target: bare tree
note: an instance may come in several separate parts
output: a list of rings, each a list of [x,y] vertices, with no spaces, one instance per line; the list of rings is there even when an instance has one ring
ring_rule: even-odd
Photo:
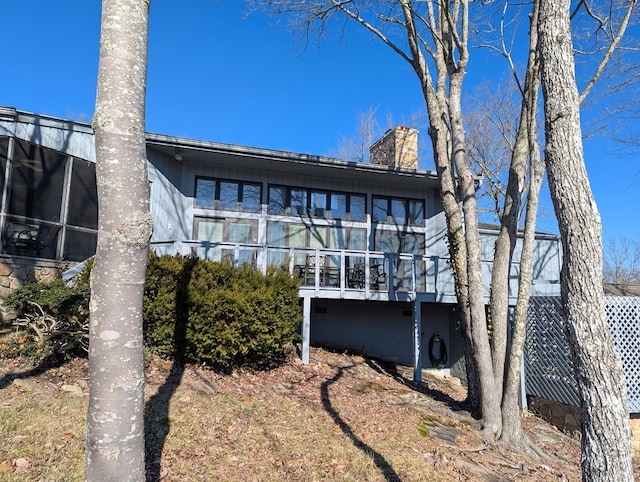
[[[338,19],[341,26],[344,18],[355,22],[375,36],[410,65],[420,83],[429,119],[429,135],[433,144],[434,161],[441,188],[441,197],[447,221],[449,249],[466,349],[467,374],[470,381],[470,400],[481,413],[485,435],[490,439],[497,438],[501,429],[500,404],[494,377],[487,328],[483,290],[475,180],[475,176],[468,162],[461,101],[465,74],[469,57],[469,4],[468,0],[414,2],[407,0],[384,2],[341,2],[337,0],[295,1],[282,1],[253,2],[257,8],[275,13],[292,15],[299,32],[322,35],[329,31],[331,19]]]
[[[442,201],[448,224],[448,239],[459,309],[464,333],[472,402],[479,394],[478,404],[488,439],[501,436],[507,442],[525,448],[529,446],[519,426],[516,391],[523,342],[524,312],[528,302],[535,221],[542,171],[537,133],[537,93],[538,89],[537,22],[533,21],[530,36],[529,54],[523,84],[518,77],[511,53],[516,37],[512,35],[510,47],[503,41],[502,50],[509,63],[521,96],[520,115],[504,132],[512,131],[514,140],[505,139],[504,157],[509,154],[509,176],[497,180],[495,197],[504,196],[499,212],[501,226],[493,266],[490,307],[493,336],[492,350],[488,347],[479,255],[478,206],[469,156],[469,143],[465,135],[461,104],[462,84],[469,57],[469,6],[467,2],[414,2],[402,0],[384,2],[276,0],[257,3],[258,7],[276,13],[293,15],[298,29],[306,35],[327,35],[333,17],[355,21],[375,36],[411,65],[420,83],[428,112],[435,164],[440,180]],[[516,307],[516,325],[510,353],[506,343],[508,312],[508,281],[527,185],[532,190],[527,198],[527,213],[521,258],[520,285]],[[587,87],[594,85],[615,46],[613,42],[606,50]],[[480,157],[488,152],[479,142],[480,149],[472,153]],[[501,17],[500,31],[505,32],[505,17]],[[624,31],[622,26],[613,38],[617,40]],[[506,1],[502,7],[505,11],[510,6]],[[498,408],[502,400],[501,418]],[[538,14],[535,8],[530,18]]]
[[[604,254],[604,265],[603,276],[605,282],[616,284],[631,285],[640,285],[640,243],[626,236],[621,237],[608,239]]]
[[[359,114],[357,119],[356,134],[355,138],[344,136],[340,139],[336,153],[336,157],[354,162],[369,163],[369,149],[373,142],[381,135],[382,130],[376,116],[378,108],[370,107],[369,109]]]
[[[491,33],[499,32],[497,42],[485,44],[506,59],[522,98],[522,104],[518,126],[512,146],[508,181],[505,188],[497,176],[490,177],[500,188],[493,191],[497,197],[504,196],[504,209],[502,213],[500,235],[496,243],[491,286],[491,311],[493,326],[493,355],[496,384],[500,384],[503,353],[509,353],[509,360],[506,366],[507,376],[504,382],[505,391],[502,401],[503,429],[501,440],[524,450],[534,448],[522,433],[520,424],[514,423],[518,412],[515,397],[517,386],[529,295],[531,251],[542,171],[540,161],[536,107],[538,86],[537,77],[537,32],[538,4],[533,4],[533,10],[527,15],[531,22],[529,53],[524,82],[520,80],[512,55],[516,37],[515,32],[520,18],[526,18],[522,13],[523,4],[497,3],[497,14],[492,14],[488,29]],[[611,5],[606,16],[598,17],[586,2],[580,2],[574,13],[574,23],[584,29],[587,24],[584,20],[598,20],[589,37],[599,39],[589,53],[590,65],[584,70],[587,80],[579,101],[584,100],[597,83],[623,38],[635,2],[625,5],[622,10],[615,5]],[[507,308],[505,293],[507,289],[506,278],[512,257],[519,214],[516,208],[521,205],[523,197],[526,193],[525,184],[527,149],[529,160],[529,186],[523,244],[520,261],[520,283],[514,315],[514,325],[510,350],[506,350],[506,333],[505,316]],[[497,141],[504,143],[509,138],[509,130],[501,127],[512,125],[493,110],[484,108],[483,112],[484,124],[499,127],[504,136]],[[483,156],[486,151],[473,151],[487,165]],[[603,28],[607,28],[607,35],[599,36],[598,32]],[[509,16],[508,9],[515,9],[515,13]]]
[[[100,56],[95,113],[92,123],[95,133],[99,218],[99,230],[96,256],[92,274],[89,359],[90,363],[90,392],[87,425],[85,481],[139,481],[145,479],[144,448],[144,385],[142,307],[143,291],[152,220],[149,211],[149,191],[146,157],[145,126],[145,105],[149,0],[103,0]]]
[[[477,176],[482,177],[482,185],[478,192],[479,214],[481,219],[486,218],[488,222],[498,225],[506,192],[509,168],[518,127],[519,111],[518,103],[520,95],[511,79],[503,79],[497,88],[493,83],[485,82],[474,88],[472,93],[465,96],[465,106],[468,152],[472,168]]]
[[[604,296],[601,284],[602,274],[601,224],[589,183],[584,161],[580,120],[580,98],[576,83],[570,16],[570,0],[538,0],[540,9],[538,25],[541,79],[544,102],[546,147],[545,156],[551,194],[559,224],[563,246],[563,259],[561,287],[565,317],[565,331],[571,350],[581,400],[582,452],[583,480],[605,480],[628,481],[633,480],[630,450],[630,430],[627,395],[621,364],[615,352],[604,309]]]

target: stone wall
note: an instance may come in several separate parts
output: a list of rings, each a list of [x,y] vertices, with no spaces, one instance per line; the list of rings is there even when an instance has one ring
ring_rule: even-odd
[[[15,289],[29,283],[47,281],[60,277],[62,270],[60,263],[52,261],[29,259],[15,259],[10,257],[2,256],[0,258],[0,321],[10,321],[15,318],[15,313],[4,307],[3,300]]]
[[[581,439],[580,418],[580,409],[577,407],[538,397],[528,396],[528,406],[531,411],[539,415],[544,419],[559,429],[577,439]],[[632,432],[632,455],[634,459],[640,460],[640,414],[631,414],[630,421]]]

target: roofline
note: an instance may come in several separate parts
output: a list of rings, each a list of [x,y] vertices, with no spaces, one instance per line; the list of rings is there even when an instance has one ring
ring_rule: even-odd
[[[352,162],[332,157],[298,153],[287,151],[250,147],[210,141],[205,141],[159,134],[146,133],[147,144],[204,151],[217,154],[238,155],[276,161],[307,164],[315,166],[376,173],[393,173],[397,175],[412,177],[425,177],[437,180],[437,174],[432,171],[411,169]]]
[[[37,125],[62,129],[69,129],[72,125],[75,131],[81,131],[87,133],[93,133],[93,129],[89,123],[61,118],[43,114],[39,114],[18,110],[12,107],[8,107],[0,106],[0,121],[5,120],[15,122],[20,122]]]
[[[351,162],[332,157],[298,153],[270,149],[250,147],[211,141],[206,141],[147,132],[145,135],[147,144],[152,145],[159,145],[231,155],[239,155],[276,161],[306,164],[322,167],[326,167],[374,173],[392,173],[396,175],[411,177],[422,177],[437,180],[437,173],[428,170],[400,168],[395,167]],[[11,107],[0,106],[0,120],[7,120],[41,125],[63,129],[68,129],[72,126],[77,130],[93,134],[93,129],[90,123],[64,119],[48,115],[21,111]]]

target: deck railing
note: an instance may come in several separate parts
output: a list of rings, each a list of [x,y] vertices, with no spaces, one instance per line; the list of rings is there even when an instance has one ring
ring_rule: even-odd
[[[368,251],[297,247],[277,247],[240,243],[197,241],[184,241],[178,242],[152,242],[153,247],[161,254],[175,253],[185,255],[195,255],[201,258],[216,261],[226,260],[236,265],[247,263],[264,273],[269,265],[287,265],[290,272],[301,280],[301,290],[363,292],[374,294],[406,294],[425,293],[436,294],[444,290],[449,291],[450,282],[446,260],[435,256],[429,256]]]

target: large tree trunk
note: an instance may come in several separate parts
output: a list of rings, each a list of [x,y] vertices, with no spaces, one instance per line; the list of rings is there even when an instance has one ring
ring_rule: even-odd
[[[408,0],[401,0],[408,43],[412,56],[410,60],[422,87],[430,122],[429,133],[433,141],[435,162],[440,182],[443,208],[447,219],[449,248],[460,317],[463,327],[467,373],[470,390],[470,401],[474,412],[480,411],[486,436],[491,439],[499,435],[501,418],[498,409],[500,402],[496,395],[490,349],[487,333],[475,191],[475,180],[468,166],[461,107],[462,84],[468,59],[467,41],[468,37],[468,1],[461,1],[452,5],[427,2],[426,6],[431,25],[438,28],[430,31],[435,41],[435,49],[431,54],[436,67],[435,82],[431,76],[428,65],[421,49],[422,43],[417,31],[412,2]],[[452,29],[459,28],[455,34],[456,43]],[[459,187],[456,186],[456,173]],[[457,48],[458,56],[453,54]],[[461,203],[464,219],[460,210]]]
[[[149,242],[152,226],[149,210],[149,190],[146,160],[145,135],[145,104],[149,0],[103,0],[100,57],[95,115],[93,121],[95,133],[99,216],[99,230],[96,256],[92,274],[90,337],[90,393],[87,426],[85,479],[89,481],[139,481],[145,479],[144,448],[144,384],[142,310],[142,300]]]
[[[620,362],[616,355],[605,315],[602,282],[602,252],[600,219],[589,183],[583,156],[578,96],[575,77],[570,24],[570,0],[540,0],[540,15],[538,27],[541,62],[541,77],[544,99],[546,146],[546,162],[551,194],[560,229],[563,247],[562,296],[565,317],[565,330],[571,350],[581,400],[582,458],[583,480],[609,480],[622,481],[633,480],[630,452],[630,429],[626,388]]]

